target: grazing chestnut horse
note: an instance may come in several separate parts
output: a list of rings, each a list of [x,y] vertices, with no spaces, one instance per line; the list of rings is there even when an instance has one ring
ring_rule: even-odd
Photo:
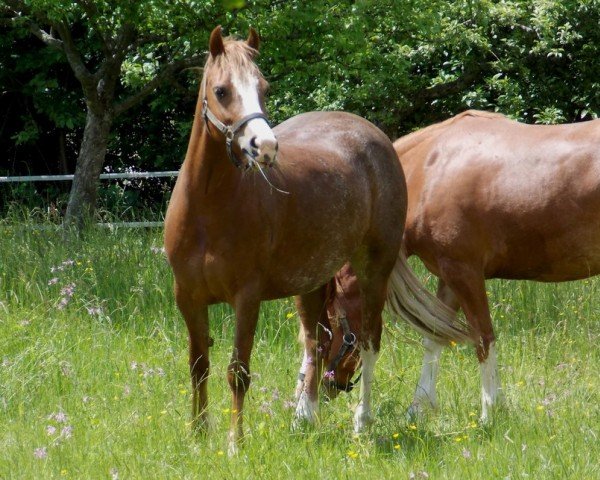
[[[222,38],[220,26],[211,32],[209,50],[187,153],[174,190],[165,220],[165,249],[175,277],[175,298],[189,331],[189,361],[193,391],[193,423],[202,430],[207,424],[207,381],[209,373],[209,343],[208,305],[227,301],[235,310],[236,323],[233,352],[227,378],[232,392],[232,413],[229,434],[229,453],[234,453],[242,433],[243,402],[250,383],[249,362],[261,301],[295,295],[306,339],[306,382],[296,409],[297,418],[313,421],[317,412],[317,379],[321,361],[317,353],[317,323],[325,318],[326,284],[347,261],[357,274],[363,314],[360,349],[363,366],[361,400],[355,415],[355,427],[358,431],[370,420],[370,387],[381,334],[381,313],[386,297],[388,278],[398,256],[406,211],[406,189],[403,174],[390,140],[372,124],[354,115],[340,112],[314,112],[294,117],[271,131],[264,112],[264,96],[267,84],[253,61],[260,43],[254,29],[246,42]],[[449,313],[444,319],[426,318],[435,329],[437,322],[454,321]]]
[[[586,278],[600,273],[600,120],[574,124],[547,126],[521,124],[498,114],[476,111],[467,111],[446,121],[423,129],[396,140],[394,146],[406,175],[408,192],[408,210],[402,248],[409,255],[417,255],[431,272],[439,277],[438,297],[456,312],[461,308],[470,326],[482,377],[482,420],[487,420],[491,409],[503,396],[497,368],[495,340],[485,288],[485,279],[496,278],[559,282]],[[436,406],[436,382],[442,343],[426,337],[423,368],[409,414],[419,414],[423,408]],[[356,332],[360,322],[360,309],[355,302],[356,293],[352,273],[348,266],[338,274],[337,283],[345,285],[346,298],[339,290],[336,305]],[[342,384],[349,381],[357,367],[356,358],[348,357],[338,362]],[[332,340],[342,343],[343,332],[337,327],[332,330]]]

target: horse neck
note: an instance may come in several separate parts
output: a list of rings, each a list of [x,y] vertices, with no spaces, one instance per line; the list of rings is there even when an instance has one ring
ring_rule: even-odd
[[[201,113],[201,106],[197,107],[185,160],[182,168],[182,172],[188,193],[194,200],[195,206],[199,208],[204,207],[210,210],[223,201],[231,201],[231,196],[241,178],[241,172],[232,163],[229,159],[226,151],[224,139],[215,138],[211,133]]]

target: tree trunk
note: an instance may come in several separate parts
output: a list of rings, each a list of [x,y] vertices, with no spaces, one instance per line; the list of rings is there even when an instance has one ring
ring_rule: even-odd
[[[91,220],[95,210],[99,178],[105,159],[109,135],[113,119],[112,112],[105,110],[97,113],[88,107],[85,127],[82,142],[78,156],[74,178],[72,185],[64,221],[64,225],[82,227],[87,221]]]

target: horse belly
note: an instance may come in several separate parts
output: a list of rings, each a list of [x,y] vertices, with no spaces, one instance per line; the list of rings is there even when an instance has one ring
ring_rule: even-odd
[[[272,254],[273,258],[279,259],[277,263],[271,265],[267,290],[273,292],[270,296],[282,297],[307,293],[327,283],[360,246],[364,241],[364,228],[357,225],[350,229],[348,223],[344,234],[340,233],[341,229],[337,229],[330,222],[323,225],[319,230],[325,234],[316,234],[309,237],[305,237],[292,235],[287,242],[283,242]],[[304,238],[305,242],[295,242],[296,238],[300,239]],[[346,216],[347,222],[351,223],[350,219]]]
[[[567,236],[563,239],[558,239],[552,242],[546,251],[549,259],[546,270],[535,280],[548,282],[552,282],[576,280],[591,277],[600,273],[600,225],[596,225],[595,232],[585,231],[582,233],[576,231]]]
[[[288,275],[278,277],[275,281],[271,280],[272,286],[269,292],[273,292],[269,296],[276,295],[272,298],[278,298],[304,294],[312,291],[326,284],[344,264],[347,261],[341,257],[329,257],[322,263],[320,268],[312,268],[300,267],[296,269],[290,269]],[[318,262],[312,263],[311,261],[312,266]]]

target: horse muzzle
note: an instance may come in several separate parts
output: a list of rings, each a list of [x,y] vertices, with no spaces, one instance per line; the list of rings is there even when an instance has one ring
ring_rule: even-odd
[[[276,163],[278,150],[278,141],[274,138],[262,138],[254,137],[249,141],[249,145],[243,147],[242,151],[248,162],[248,167],[253,167],[257,166],[262,167],[272,167]]]

